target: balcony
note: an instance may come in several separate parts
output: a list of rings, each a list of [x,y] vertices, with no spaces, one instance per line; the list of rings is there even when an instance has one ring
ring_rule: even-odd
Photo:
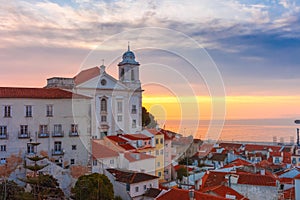
[[[70,131],[69,133],[69,137],[78,137],[79,136],[79,132],[77,131]]]
[[[42,131],[38,132],[38,137],[41,138],[48,138],[49,136],[49,132],[48,131],[44,132],[40,132]]]
[[[64,155],[64,150],[62,149],[52,149],[52,156],[59,156]]]
[[[21,139],[29,139],[30,137],[30,132],[18,132],[18,138]]]
[[[64,131],[55,131],[53,132],[52,133],[52,137],[64,137]]]
[[[4,133],[0,134],[0,140],[3,139],[8,139],[8,133]]]

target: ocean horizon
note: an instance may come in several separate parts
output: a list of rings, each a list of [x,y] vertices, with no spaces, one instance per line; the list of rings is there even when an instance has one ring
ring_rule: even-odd
[[[199,120],[197,123],[197,120],[167,120],[164,124],[160,124],[160,126],[172,131],[177,132],[185,136],[192,135],[196,138],[205,140],[210,139],[217,140],[238,142],[239,141],[266,142],[289,143],[295,143],[297,138],[296,133],[296,129],[300,127],[300,126],[294,123],[295,119],[289,118],[277,118],[275,119],[255,119],[225,120],[223,128],[219,125],[215,126],[211,126],[211,130],[208,134],[208,129],[210,120]],[[222,128],[220,132],[219,132],[218,128]]]

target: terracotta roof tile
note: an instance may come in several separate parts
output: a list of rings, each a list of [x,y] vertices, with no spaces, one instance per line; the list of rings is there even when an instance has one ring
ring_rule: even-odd
[[[118,152],[113,150],[108,147],[106,147],[106,146],[96,142],[96,141],[93,140],[92,143],[92,153],[93,157],[97,159],[113,157],[117,157],[119,156]]]
[[[69,91],[64,90],[57,88],[25,88],[5,87],[0,87],[0,98],[20,98],[41,99],[70,99],[75,98],[90,99],[90,97],[85,96],[73,93]]]
[[[154,188],[150,188],[145,192],[144,196],[148,197],[155,198],[160,194],[162,190]]]
[[[111,173],[116,179],[116,181],[132,184],[133,183],[137,183],[141,182],[146,181],[157,179],[159,178],[159,177],[144,173],[131,171],[128,171],[116,169],[107,169],[107,171]]]
[[[126,138],[130,140],[151,140],[151,137],[149,137],[143,134],[123,134],[125,135],[120,135],[120,137]]]
[[[89,80],[100,75],[100,69],[98,67],[95,67],[91,68],[84,70],[80,72],[74,77],[74,81],[76,85],[78,85],[87,81],[88,80]]]
[[[218,186],[208,187],[200,191],[204,193],[213,193],[218,196],[226,198],[226,195],[233,195],[237,198],[234,199],[241,200],[248,200],[248,198],[244,197],[244,196],[233,189],[229,187],[222,185],[216,185]]]
[[[157,198],[157,200],[176,200],[174,199],[183,200],[190,200],[189,196],[189,192],[190,191],[181,189],[173,188],[172,189],[162,195]],[[198,199],[205,200],[223,200],[226,198],[220,197],[219,197],[212,195],[204,193],[198,191],[194,191],[194,198],[198,200]]]

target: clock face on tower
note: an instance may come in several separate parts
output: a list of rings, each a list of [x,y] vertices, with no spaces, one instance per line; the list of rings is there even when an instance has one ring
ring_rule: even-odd
[[[104,86],[106,85],[107,81],[104,79],[101,80],[101,85]]]

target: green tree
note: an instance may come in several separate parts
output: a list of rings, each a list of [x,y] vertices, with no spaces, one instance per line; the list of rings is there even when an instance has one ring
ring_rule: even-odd
[[[14,200],[25,199],[24,197],[25,191],[24,193],[24,188],[20,186],[16,183],[13,181],[5,181],[7,182],[2,182],[0,185],[0,199],[10,200]]]
[[[93,173],[93,174],[88,175],[84,175],[78,178],[78,179],[75,185],[72,189],[73,198],[77,200],[85,199],[94,200],[110,200],[114,198],[114,193],[112,184],[106,176],[102,174]]]
[[[119,196],[115,196],[114,199],[115,200],[124,200]]]
[[[59,189],[59,185],[57,181],[53,176],[49,175],[45,175],[39,172],[40,170],[44,169],[47,165],[48,164],[44,165],[38,163],[48,157],[46,157],[37,155],[37,147],[40,143],[30,141],[27,145],[28,149],[32,150],[28,153],[27,159],[24,163],[24,168],[25,168],[33,172],[33,175],[29,177],[26,177],[26,179],[19,179],[22,181],[28,184],[32,187],[32,189],[31,193],[33,197],[33,199],[62,199],[64,198],[64,194],[60,188]]]
[[[156,119],[155,121],[155,117],[150,113],[149,113],[145,107],[142,107],[142,126],[145,127],[150,128],[154,128],[158,125]]]
[[[187,169],[186,168],[182,166],[183,167],[180,167],[177,171],[177,179],[179,179],[181,181],[184,175],[186,178],[188,175]]]

